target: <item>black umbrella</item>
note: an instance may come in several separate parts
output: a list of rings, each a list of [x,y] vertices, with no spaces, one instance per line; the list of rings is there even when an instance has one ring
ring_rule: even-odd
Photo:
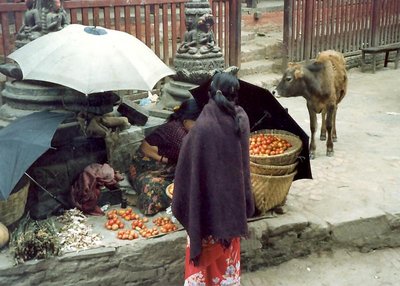
[[[51,147],[51,141],[58,126],[67,117],[68,113],[58,113],[46,111],[32,113],[28,115],[17,119],[4,128],[0,130],[0,200],[6,200],[27,169],[46,151]]]
[[[300,159],[297,168],[297,173],[294,180],[301,179],[312,179],[311,169],[309,155],[309,137],[293,118],[289,115],[287,111],[268,90],[254,85],[242,80],[239,80],[240,84],[239,95],[239,100],[238,104],[243,107],[248,115],[250,122],[251,132],[263,129],[274,129],[285,130],[296,135],[301,139],[303,144],[301,152],[299,156]],[[190,91],[194,98],[195,98],[199,105],[204,106],[208,101],[208,91],[211,80],[191,90]]]

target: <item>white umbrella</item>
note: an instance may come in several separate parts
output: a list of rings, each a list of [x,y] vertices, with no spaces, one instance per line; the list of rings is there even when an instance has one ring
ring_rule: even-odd
[[[23,46],[8,56],[19,64],[23,74],[23,79],[38,80],[54,83],[69,87],[85,94],[115,90],[151,90],[159,80],[175,72],[162,62],[154,52],[136,37],[124,32],[97,27],[90,27],[72,23],[60,31],[47,34]]]

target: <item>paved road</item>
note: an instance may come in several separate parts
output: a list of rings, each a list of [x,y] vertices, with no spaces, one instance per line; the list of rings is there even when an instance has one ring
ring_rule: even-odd
[[[242,275],[241,286],[359,286],[396,286],[400,285],[400,248],[377,250],[367,253],[344,250],[337,250],[333,252],[326,252],[312,255],[306,258],[299,259],[295,259],[277,266]]]

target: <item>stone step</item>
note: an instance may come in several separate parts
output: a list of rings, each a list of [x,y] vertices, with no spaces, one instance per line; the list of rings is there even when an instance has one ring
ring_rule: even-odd
[[[271,91],[275,88],[282,76],[283,75],[279,73],[269,72],[264,72],[260,73],[257,73],[245,75],[242,75],[238,74],[240,79],[260,87],[267,89]]]
[[[263,12],[268,11],[266,12],[280,11],[284,9],[284,1],[282,0],[252,0],[253,4],[252,7],[246,3],[247,2],[242,3],[242,12],[253,11],[259,11]]]
[[[241,34],[241,41],[242,45],[245,44],[250,41],[254,40],[256,37],[256,32],[252,31],[242,31]]]
[[[282,69],[282,41],[283,36],[281,31],[276,31],[260,32],[256,30],[242,30],[241,63],[241,68],[238,75],[242,77],[244,76],[257,75],[261,73],[265,74],[272,73],[272,74],[277,73],[280,77]]]
[[[261,60],[265,59],[266,55],[266,47],[263,45],[259,45],[251,41],[252,42],[242,45],[241,50],[241,63],[248,62],[257,60]]]
[[[282,33],[278,32],[265,33],[255,32],[242,32],[241,62],[246,62],[255,60],[266,59],[266,58],[271,59],[281,58],[282,52],[282,44],[283,40],[282,37]]]
[[[273,68],[274,62],[270,60],[263,59],[261,60],[257,60],[253,61],[245,62],[242,63],[239,71],[239,77],[241,76],[245,76],[255,74],[272,72]]]

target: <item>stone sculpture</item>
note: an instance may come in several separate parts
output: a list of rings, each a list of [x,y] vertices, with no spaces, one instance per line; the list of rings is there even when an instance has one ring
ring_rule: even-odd
[[[46,18],[46,32],[53,32],[58,31],[65,27],[68,23],[66,11],[62,8],[60,0],[54,0],[51,6],[50,7],[50,11],[47,13]]]
[[[212,27],[214,24],[213,14],[205,14],[199,17],[195,27],[192,23],[193,21],[193,17],[189,15],[187,22],[187,31],[185,32],[184,41],[180,47],[179,47],[177,53],[182,54],[187,53],[193,55],[197,53],[205,54],[211,52],[217,53],[222,50],[216,46],[214,34],[212,30]]]
[[[176,73],[172,80],[166,83],[163,88],[159,103],[157,105],[157,110],[171,110],[185,100],[191,97],[189,90],[209,80],[215,72],[224,70],[225,66],[224,56],[221,51],[221,48],[217,46],[213,31],[214,19],[210,5],[208,0],[189,0],[185,5],[186,31],[183,37],[183,41],[178,48],[174,60],[174,66]]]
[[[35,5],[35,0],[26,0],[25,5],[26,3],[27,10],[24,15],[24,23],[18,31],[16,39],[19,40],[31,41],[41,36],[41,24],[39,10],[33,6]]]
[[[182,54],[191,51],[190,53],[193,54],[197,49],[195,48],[197,44],[196,37],[196,30],[195,19],[193,15],[188,15],[186,19],[186,29],[187,29],[184,35],[184,40],[183,42],[178,49],[177,52],[178,53]]]
[[[62,8],[61,0],[27,0],[26,3],[27,10],[24,15],[24,23],[17,33],[16,38],[16,47],[18,48],[39,37],[50,32],[58,31],[65,27],[69,23],[66,11]]]
[[[197,85],[206,81],[217,71],[223,69],[225,65],[223,55],[220,48],[217,46],[212,28],[214,24],[214,20],[209,3],[206,1],[191,1],[187,2],[185,11],[187,32],[185,32],[182,44],[178,47],[174,62],[174,66],[176,73],[174,80]]]
[[[66,11],[63,8],[60,0],[26,0],[26,4],[27,10],[24,15],[24,22],[20,29],[17,31],[15,46],[19,48],[45,34],[58,31],[65,27],[69,23]],[[7,63],[3,64],[0,64],[0,73],[17,80],[22,80],[22,72],[19,66],[15,63]]]

